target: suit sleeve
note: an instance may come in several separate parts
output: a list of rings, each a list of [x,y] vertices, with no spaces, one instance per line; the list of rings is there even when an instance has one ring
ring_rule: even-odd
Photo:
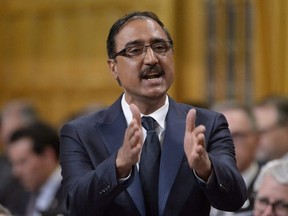
[[[217,114],[213,121],[214,121],[210,128],[205,128],[209,130],[207,130],[206,139],[207,149],[210,159],[212,163],[213,171],[211,178],[208,183],[205,187],[206,195],[212,206],[218,209],[226,211],[235,211],[239,209],[243,204],[247,198],[247,191],[245,183],[241,175],[236,166],[235,152],[234,147],[233,141],[231,137],[227,122],[225,118],[222,114]]]
[[[94,215],[96,211],[101,216],[105,210],[116,196],[128,187],[133,178],[133,172],[128,180],[120,184],[117,179],[115,163],[116,153],[109,155],[106,149],[100,145],[98,147],[100,152],[92,152],[86,149],[85,141],[79,135],[75,125],[68,123],[61,130],[60,162],[62,167],[63,185],[67,195],[66,206],[70,216],[79,215]],[[96,167],[95,165],[96,161],[92,161],[91,157],[100,158]],[[104,155],[108,157],[103,157]]]

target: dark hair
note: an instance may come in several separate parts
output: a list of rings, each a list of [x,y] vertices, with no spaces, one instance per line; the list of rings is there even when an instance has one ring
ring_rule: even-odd
[[[251,128],[254,131],[258,130],[257,129],[256,119],[251,107],[251,106],[248,105],[244,103],[239,102],[235,100],[224,100],[226,101],[221,101],[217,103],[210,107],[211,110],[222,113],[222,112],[234,110],[238,110],[244,112],[245,114],[248,118],[251,124]]]
[[[265,98],[256,105],[257,106],[274,106],[278,114],[277,124],[280,125],[287,125],[288,123],[288,97],[279,95],[272,95]]]
[[[137,11],[125,15],[125,16],[119,19],[114,23],[110,29],[109,34],[107,38],[106,46],[107,50],[108,57],[111,59],[113,56],[115,52],[115,40],[116,36],[123,27],[130,21],[134,19],[147,18],[153,19],[155,21],[159,24],[167,36],[168,40],[172,41],[171,42],[172,47],[173,45],[173,41],[170,34],[158,17],[155,13],[148,11]]]
[[[32,149],[35,154],[40,155],[42,154],[47,147],[51,147],[54,151],[57,159],[59,158],[59,151],[60,145],[58,133],[52,127],[45,123],[41,122],[37,122],[35,123],[30,125],[19,129],[12,133],[9,140],[8,145],[13,145],[14,142],[19,140],[23,138],[28,138],[32,140],[33,145]]]

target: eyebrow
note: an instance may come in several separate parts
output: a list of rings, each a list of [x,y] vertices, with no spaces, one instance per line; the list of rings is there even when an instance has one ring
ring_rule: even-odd
[[[135,41],[131,41],[125,44],[125,48],[136,45],[145,44],[145,41],[143,40],[133,40]],[[166,41],[169,39],[159,38],[152,38],[149,42],[150,44],[164,41]]]
[[[267,197],[260,197],[259,195],[258,199],[268,201],[269,203],[276,204],[284,204],[286,206],[288,205],[288,201],[287,203],[286,200],[282,200],[280,199],[273,201],[275,202],[270,202],[269,198]]]

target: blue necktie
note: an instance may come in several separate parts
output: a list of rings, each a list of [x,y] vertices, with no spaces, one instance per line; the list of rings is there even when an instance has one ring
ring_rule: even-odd
[[[143,126],[147,131],[147,135],[142,149],[139,167],[141,182],[144,195],[146,210],[146,214],[150,216],[158,215],[158,188],[159,172],[159,168],[161,152],[160,144],[158,136],[155,130],[158,126],[157,122],[151,117],[142,117],[141,121]]]

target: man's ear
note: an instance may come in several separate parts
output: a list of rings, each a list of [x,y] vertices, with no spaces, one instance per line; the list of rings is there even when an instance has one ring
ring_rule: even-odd
[[[118,78],[118,73],[117,69],[116,60],[112,59],[108,59],[107,62],[111,73],[115,80],[119,79]]]
[[[49,160],[53,159],[52,158],[56,160],[57,160],[57,157],[55,151],[52,147],[48,146],[47,148],[46,146],[42,154],[44,156]]]

